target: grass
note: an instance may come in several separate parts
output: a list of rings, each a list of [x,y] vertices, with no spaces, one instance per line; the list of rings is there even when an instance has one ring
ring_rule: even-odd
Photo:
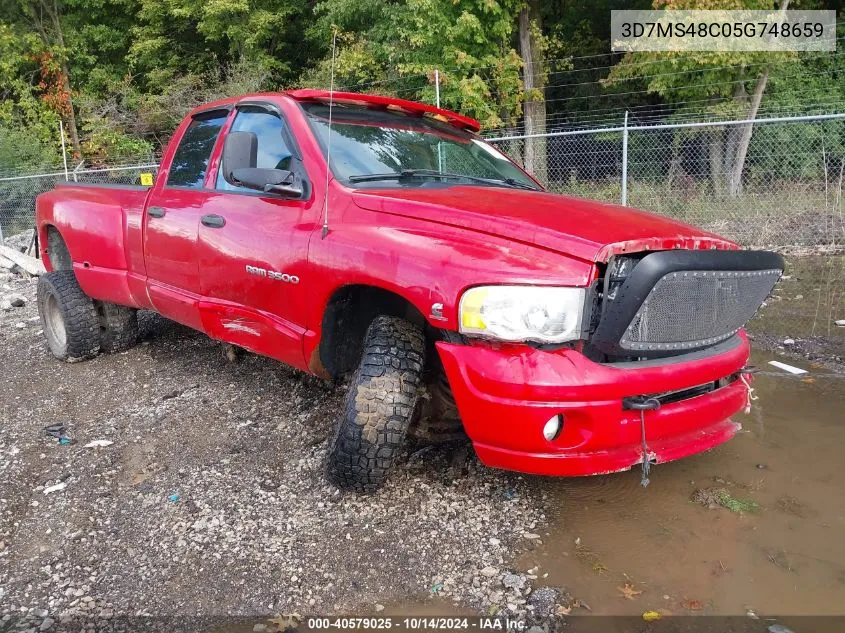
[[[724,507],[729,510],[736,513],[755,513],[760,511],[760,505],[752,500],[740,499],[732,496],[726,491],[722,490],[717,492],[716,497],[717,502]]]
[[[737,241],[747,246],[753,245],[782,247],[793,246],[842,245],[845,241],[845,196],[840,196],[825,190],[824,182],[774,182],[748,187],[736,198],[714,196],[703,184],[668,187],[663,183],[632,180],[628,187],[628,205],[687,222]],[[573,180],[550,182],[550,189],[557,193],[619,204],[621,199],[621,186],[618,180],[601,180],[593,181]]]

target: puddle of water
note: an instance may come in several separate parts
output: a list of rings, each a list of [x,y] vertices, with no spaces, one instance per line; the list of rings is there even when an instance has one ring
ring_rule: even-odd
[[[541,548],[521,556],[516,565],[522,571],[538,565],[547,585],[565,587],[576,597],[587,602],[595,614],[639,614],[648,609],[663,609],[674,614],[706,613],[743,614],[750,608],[761,614],[845,614],[845,396],[845,379],[819,378],[810,383],[794,378],[759,376],[754,383],[760,398],[750,415],[737,415],[745,430],[732,441],[706,454],[655,467],[648,488],[639,487],[639,472],[588,478],[546,480],[558,511]],[[696,488],[723,487],[736,498],[753,500],[762,507],[758,513],[735,514],[724,508],[708,509],[689,500]],[[619,589],[627,582],[639,593],[627,600]],[[754,361],[761,366],[773,357],[755,353]]]
[[[815,339],[815,345],[822,353],[845,355],[845,327],[834,325],[837,320],[845,319],[845,256],[841,255],[786,257],[785,277],[775,288],[774,297],[767,300],[767,304],[749,324],[748,329],[751,333],[782,340],[787,337]]]

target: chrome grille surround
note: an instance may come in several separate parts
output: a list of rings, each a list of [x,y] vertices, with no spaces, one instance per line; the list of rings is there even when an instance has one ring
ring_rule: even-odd
[[[780,277],[781,269],[765,269],[742,271],[718,270],[694,270],[669,272],[657,280],[626,329],[620,341],[620,347],[629,350],[669,351],[697,348],[718,343],[733,335],[753,317]]]

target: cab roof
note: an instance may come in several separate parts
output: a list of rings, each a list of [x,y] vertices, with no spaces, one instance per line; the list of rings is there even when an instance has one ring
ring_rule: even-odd
[[[480,131],[480,123],[476,120],[454,112],[426,104],[387,96],[337,91],[331,92],[327,90],[311,89],[299,89],[272,93],[257,93],[224,99],[205,104],[192,111],[190,115],[216,108],[230,107],[244,101],[248,101],[263,98],[285,96],[300,101],[311,101],[327,103],[331,101],[337,103],[398,111],[413,115],[426,116],[443,121],[460,129],[464,129],[476,133]]]

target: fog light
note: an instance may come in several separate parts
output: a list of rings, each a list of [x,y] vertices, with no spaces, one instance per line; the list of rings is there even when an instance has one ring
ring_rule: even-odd
[[[552,441],[558,437],[562,429],[563,422],[563,418],[562,414],[556,414],[545,423],[543,430],[543,435],[548,441]]]

